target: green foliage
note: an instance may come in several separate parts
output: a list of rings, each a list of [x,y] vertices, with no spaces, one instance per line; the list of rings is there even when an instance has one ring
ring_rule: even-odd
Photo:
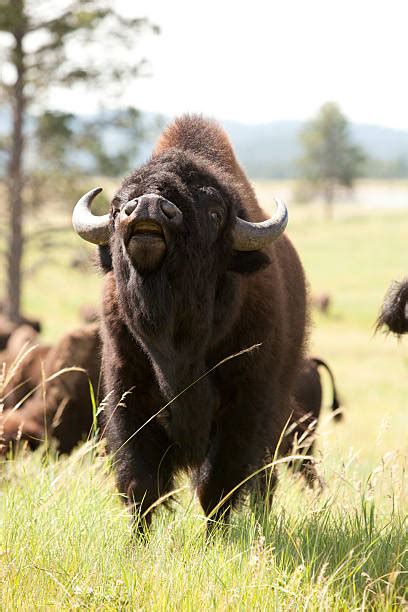
[[[131,168],[140,143],[149,129],[141,120],[139,111],[130,107],[98,114],[96,118],[78,119],[74,114],[55,111],[46,111],[32,120],[34,125],[31,132],[30,147],[29,178],[26,182],[25,199],[30,208],[39,209],[45,201],[71,209],[73,204],[88,187],[88,176],[124,176]],[[117,144],[110,142],[110,136],[113,132]],[[101,201],[97,203],[100,209]],[[120,132],[124,133],[121,139]]]
[[[145,136],[147,129],[142,122],[139,111],[132,107],[98,114],[96,118],[87,118],[79,120],[74,114],[52,111],[47,111],[35,119],[35,127],[32,134],[32,147],[35,152],[32,168],[34,172],[47,170],[56,172],[58,168],[69,175],[80,177],[85,174],[96,176],[120,176],[128,171],[138,150],[139,145]],[[113,133],[117,143],[111,144],[109,136]]]
[[[132,161],[138,151],[139,143],[146,137],[146,128],[143,124],[139,111],[132,107],[128,107],[117,111],[112,111],[99,115],[97,119],[86,120],[77,136],[76,146],[80,152],[90,155],[91,163],[88,167],[88,172],[93,175],[112,176],[122,176],[132,167]],[[126,143],[120,147],[116,146],[116,151],[112,150],[112,146],[109,142],[109,136],[113,133],[118,142]],[[121,139],[121,132],[125,137]]]
[[[351,188],[354,180],[361,172],[361,166],[364,160],[364,155],[361,149],[350,142],[349,129],[347,120],[340,110],[337,104],[330,102],[322,106],[316,118],[306,124],[300,135],[300,140],[304,153],[303,157],[299,160],[299,164],[301,176],[317,191],[323,193],[328,204],[332,202],[335,196],[336,189],[341,186]]]
[[[125,18],[112,7],[112,3],[105,0],[72,0],[71,2],[43,0],[0,0],[0,31],[11,34],[11,38],[4,38],[2,44],[5,54],[5,68],[13,72],[16,59],[13,50],[12,38],[21,37],[31,52],[24,52],[24,84],[27,100],[38,102],[38,95],[47,91],[56,86],[70,86],[81,83],[98,88],[111,86],[128,78],[138,75],[145,65],[145,60],[125,51],[134,47],[134,42],[143,30],[149,29],[157,33],[158,29],[143,18]],[[104,50],[113,46],[118,58],[111,54],[107,62]],[[73,53],[73,43],[83,46],[83,53]]]

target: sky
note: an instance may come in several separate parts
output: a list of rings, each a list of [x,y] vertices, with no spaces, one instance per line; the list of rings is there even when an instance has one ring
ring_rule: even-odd
[[[161,28],[160,36],[146,35],[138,43],[137,52],[146,56],[151,62],[153,77],[138,80],[124,88],[121,102],[146,110],[172,115],[188,112],[198,112],[218,118],[250,123],[309,118],[328,100],[336,100],[350,120],[408,130],[408,0],[249,0],[245,2],[228,0],[208,0],[201,2],[190,0],[114,0],[113,4],[127,14],[147,17]],[[84,107],[91,111],[95,102],[89,93],[85,103],[73,95],[58,99],[58,105],[83,112]]]

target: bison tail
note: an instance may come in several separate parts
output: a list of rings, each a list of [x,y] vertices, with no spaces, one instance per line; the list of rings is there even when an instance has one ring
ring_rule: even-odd
[[[375,330],[376,332],[383,327],[388,328],[386,331],[391,332],[397,335],[408,333],[408,276],[400,282],[393,281],[390,286],[384,299],[384,302],[377,320]]]
[[[325,361],[316,357],[312,358],[315,363],[317,367],[324,367],[326,370],[330,378],[332,386],[332,394],[333,392],[332,399],[331,410],[335,412],[334,419],[338,421],[342,420],[343,414],[338,411],[341,405],[333,373],[331,369]]]

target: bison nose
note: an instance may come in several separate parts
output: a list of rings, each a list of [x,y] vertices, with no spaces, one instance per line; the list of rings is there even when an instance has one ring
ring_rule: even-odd
[[[138,204],[138,200],[136,199],[129,201],[124,208],[124,211],[127,216],[129,216],[133,213],[136,208]]]
[[[164,199],[160,201],[160,206],[162,211],[167,218],[172,219],[180,212],[177,206],[171,202],[167,200]]]

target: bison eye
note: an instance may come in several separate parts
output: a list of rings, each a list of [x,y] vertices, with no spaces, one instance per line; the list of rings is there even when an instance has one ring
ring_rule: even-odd
[[[214,211],[210,211],[210,216],[212,220],[217,227],[220,227],[222,223],[222,216],[221,212],[217,210],[212,210]]]

